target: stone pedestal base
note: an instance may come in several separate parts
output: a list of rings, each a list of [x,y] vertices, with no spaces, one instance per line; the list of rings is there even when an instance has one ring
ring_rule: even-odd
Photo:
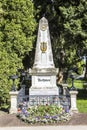
[[[31,86],[30,91],[29,90],[30,95],[59,95],[59,90],[57,86],[51,87],[48,86],[48,87],[43,86],[41,87],[38,86],[38,87]]]
[[[70,109],[70,113],[78,113],[78,109],[72,108]]]
[[[35,105],[44,105],[48,104],[48,105],[52,104],[56,104],[56,106],[59,102],[58,95],[58,90],[57,86],[53,87],[41,87],[37,86],[39,87],[34,87],[32,86],[30,90],[29,101],[30,106]]]
[[[11,104],[9,113],[11,113],[9,114],[17,113],[17,99],[18,91],[11,91],[10,93],[9,91]]]
[[[36,68],[38,69],[33,68],[30,72],[30,73],[32,76],[32,85],[30,89],[29,90],[29,102],[30,106],[32,104],[39,104],[37,103],[41,104],[47,104],[51,103],[51,98],[54,103],[54,100],[55,96],[58,96],[59,94],[59,90],[56,84],[56,75],[58,71],[56,68],[40,68],[42,69]],[[42,103],[42,102],[43,99],[43,102],[46,102],[44,103]],[[32,103],[32,102],[36,102],[36,103]],[[45,97],[46,95],[46,99]],[[41,97],[41,101],[40,99]],[[37,97],[39,98],[36,98]],[[35,101],[36,100],[38,101]]]
[[[71,106],[70,111],[74,113],[78,113],[77,105],[76,104],[76,100],[78,92],[79,91],[70,91],[71,101]]]

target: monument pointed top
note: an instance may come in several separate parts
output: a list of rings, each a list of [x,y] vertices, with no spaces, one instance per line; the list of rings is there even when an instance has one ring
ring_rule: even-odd
[[[49,29],[48,20],[44,17],[42,17],[39,22],[38,34],[37,41],[36,50],[35,57],[34,66],[32,67],[37,68],[54,68],[53,56],[52,52],[51,43]]]
[[[39,20],[42,20],[42,22],[47,21],[47,20],[44,16]]]
[[[44,17],[43,16],[40,20],[39,25],[41,30],[44,31],[45,31],[48,25],[48,20]]]

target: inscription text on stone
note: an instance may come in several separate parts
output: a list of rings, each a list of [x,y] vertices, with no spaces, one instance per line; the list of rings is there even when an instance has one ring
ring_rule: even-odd
[[[46,81],[50,81],[50,79],[42,79],[38,78],[38,81],[42,82],[41,81],[45,82]]]

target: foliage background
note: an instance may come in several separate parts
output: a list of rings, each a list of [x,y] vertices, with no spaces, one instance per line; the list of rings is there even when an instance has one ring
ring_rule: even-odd
[[[15,74],[18,68],[23,68],[23,62],[22,62],[26,55],[29,55],[29,51],[33,50],[32,49],[32,43],[34,42],[35,36],[33,33],[34,33],[36,25],[36,22],[34,16],[34,7],[31,1],[29,0],[9,0],[2,0],[4,1],[0,1],[0,108],[3,107],[7,107],[9,96],[9,91],[11,88],[11,82],[9,78],[10,75]]]
[[[36,17],[37,21],[43,16],[44,16],[48,19],[49,23],[50,30],[52,43],[53,52],[54,56],[54,60],[56,67],[60,67],[65,68],[67,67],[69,69],[77,62],[80,57],[80,55],[86,55],[87,53],[87,51],[84,52],[83,50],[86,48],[87,48],[87,6],[87,1],[85,0],[65,0],[67,1],[61,0],[44,0],[43,2],[39,0],[33,0],[34,5],[36,10],[37,10]],[[64,59],[61,60],[61,57],[60,52],[63,50],[65,52]]]
[[[33,62],[35,50],[35,43],[36,38],[35,37],[37,34],[37,24],[42,16],[44,16],[48,19],[51,37],[54,60],[56,67],[62,68],[64,72],[66,68],[67,70],[71,69],[73,67],[78,67],[78,73],[81,74],[82,72],[82,64],[79,60],[81,55],[87,55],[87,5],[87,1],[85,0],[43,0],[45,1],[37,0],[9,0],[0,0],[0,107],[5,107],[9,100],[9,94],[8,94],[11,87],[11,81],[9,80],[9,76],[13,74],[16,74],[17,69],[19,68],[23,68],[27,69],[33,65]],[[61,51],[63,51],[65,55],[61,55]],[[87,69],[87,65],[86,63],[86,67]]]

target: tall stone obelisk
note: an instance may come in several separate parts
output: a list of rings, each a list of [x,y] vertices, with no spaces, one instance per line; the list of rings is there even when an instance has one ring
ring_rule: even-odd
[[[36,50],[34,63],[33,68],[29,70],[29,72],[32,76],[32,85],[30,89],[29,96],[31,102],[32,99],[33,101],[35,97],[33,96],[46,96],[44,95],[50,96],[59,95],[58,87],[56,85],[56,76],[58,72],[58,69],[56,69],[54,64],[52,50],[50,36],[48,22],[46,18],[44,17],[40,19],[39,24],[38,34],[37,39]]]

